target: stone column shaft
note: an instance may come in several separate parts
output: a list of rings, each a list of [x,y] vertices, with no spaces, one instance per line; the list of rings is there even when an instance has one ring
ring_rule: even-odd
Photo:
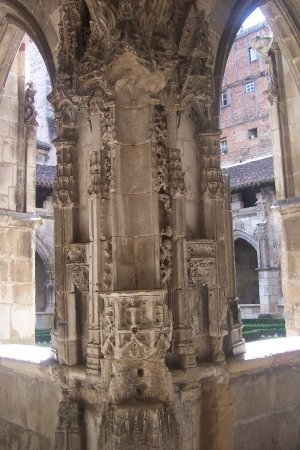
[[[170,181],[170,189],[172,198],[171,221],[170,225],[174,234],[173,241],[173,263],[172,286],[172,308],[174,316],[174,351],[179,363],[183,368],[192,367],[196,365],[195,351],[193,347],[191,332],[190,316],[189,299],[186,282],[187,267],[186,264],[186,208],[184,190],[184,183],[182,170],[177,135],[177,116],[176,109],[172,111],[167,111],[167,144],[169,151],[169,164],[172,164],[177,168],[169,173]],[[172,154],[176,153],[175,161],[172,161]]]
[[[55,141],[58,161],[57,166],[57,176],[55,184],[54,214],[55,226],[54,232],[55,238],[55,254],[56,268],[55,272],[56,300],[56,309],[54,317],[54,325],[52,337],[52,342],[54,353],[61,363],[69,365],[74,365],[78,363],[78,342],[76,309],[76,296],[72,274],[67,271],[67,260],[68,246],[76,241],[77,233],[77,223],[76,219],[77,207],[77,187],[75,153],[75,143],[69,139],[60,138]]]

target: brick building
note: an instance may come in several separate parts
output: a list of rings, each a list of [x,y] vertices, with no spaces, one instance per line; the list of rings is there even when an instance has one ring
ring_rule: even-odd
[[[250,160],[263,158],[272,154],[272,144],[269,117],[269,105],[266,99],[266,91],[268,87],[269,78],[267,65],[252,46],[251,39],[256,36],[267,36],[271,33],[269,27],[264,22],[244,31],[242,29],[238,34],[230,52],[224,76],[221,97],[221,112],[220,123],[222,131],[221,143],[222,161],[223,168]]]
[[[271,212],[271,207],[275,199],[275,190],[271,131],[269,114],[270,106],[267,100],[267,94],[270,80],[268,64],[252,46],[252,39],[257,36],[263,37],[272,35],[267,23],[263,22],[245,30],[241,27],[229,55],[224,76],[220,102],[221,109],[220,126],[222,133],[220,144],[223,172],[231,177],[232,204],[237,278],[237,290],[240,301],[243,318],[253,318],[262,313],[282,316],[283,310],[281,288],[279,230],[278,220]]]

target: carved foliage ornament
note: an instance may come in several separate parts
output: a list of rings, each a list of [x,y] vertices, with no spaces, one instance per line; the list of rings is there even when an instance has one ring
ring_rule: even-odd
[[[160,264],[161,282],[162,288],[166,288],[171,278],[172,272],[172,247],[173,231],[169,225],[166,229],[161,232],[160,247]]]
[[[219,132],[212,134],[206,133],[198,136],[199,148],[201,156],[201,188],[202,198],[207,199],[220,199],[224,197],[224,186],[223,177],[220,165],[220,158],[219,141],[220,133]]]
[[[54,205],[62,207],[71,206],[77,202],[77,186],[75,170],[74,156],[75,152],[74,143],[69,141],[54,141],[57,151],[57,177],[54,184]]]
[[[100,318],[101,326],[101,351],[105,358],[116,359],[163,358],[170,345],[172,334],[172,325],[171,316],[166,301],[166,291],[153,291],[151,292],[142,292],[123,294],[101,294],[101,300],[103,303],[103,311]]]
[[[114,86],[110,85],[110,65],[127,51],[133,52],[150,73],[168,71],[168,84],[160,93],[160,102],[171,108],[185,108],[191,98],[198,98],[210,103],[212,95],[211,79],[212,67],[212,54],[209,29],[203,11],[198,9],[196,2],[181,5],[169,0],[157,0],[153,2],[145,2],[130,0],[115,2],[105,0],[89,4],[91,20],[84,19],[84,2],[80,0],[61,0],[60,12],[61,16],[60,28],[59,67],[57,91],[61,88],[67,98],[76,105],[77,101],[72,98],[77,95],[85,97],[82,107],[86,107],[99,89],[108,99],[112,99]]]
[[[202,240],[200,241],[191,241],[187,242],[187,259],[188,281],[188,287],[199,287],[208,285],[211,270],[215,264],[215,256],[216,252],[215,247],[215,241]]]
[[[257,241],[261,241],[267,238],[267,231],[266,224],[262,223],[259,223],[255,229],[253,233],[254,237]]]
[[[117,141],[115,138],[115,134],[114,119],[112,113],[112,108],[104,106],[101,111],[101,129],[102,133],[99,151],[92,151],[90,158],[90,174],[91,184],[88,190],[89,195],[94,196],[99,196],[102,198],[108,198],[110,193],[114,189],[112,167],[113,169],[113,161],[115,153],[115,148]]]
[[[172,198],[176,198],[183,195],[186,192],[184,180],[184,173],[182,169],[181,155],[179,149],[171,147],[172,148],[167,147],[167,118],[166,111],[162,108],[156,107],[154,116],[153,125],[154,136],[153,139],[155,143],[153,146],[153,157],[155,170],[153,174],[153,181],[154,189],[158,191],[160,201],[164,204],[164,208],[167,213],[171,213],[171,206]]]
[[[66,265],[67,269],[72,273],[73,281],[76,286],[80,291],[85,292],[89,290],[89,276],[87,256],[87,244],[70,244],[66,249]]]

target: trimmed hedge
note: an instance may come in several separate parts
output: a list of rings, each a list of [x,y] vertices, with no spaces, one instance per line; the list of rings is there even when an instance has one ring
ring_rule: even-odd
[[[35,342],[41,344],[49,344],[51,341],[51,329],[47,329],[45,330],[35,330]]]
[[[243,336],[246,342],[253,341],[258,339],[265,338],[283,337],[286,335],[285,324],[284,319],[278,319],[268,318],[264,319],[261,318],[257,319],[245,319],[242,321],[243,325]]]

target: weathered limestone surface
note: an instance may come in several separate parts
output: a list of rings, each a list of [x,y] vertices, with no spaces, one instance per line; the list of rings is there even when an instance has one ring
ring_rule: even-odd
[[[11,415],[3,411],[3,419],[15,433],[25,433],[27,449],[34,445],[34,438],[42,446],[46,444],[60,450],[106,449],[149,450],[234,450],[234,412],[229,389],[229,370],[224,358],[244,351],[240,318],[234,283],[233,256],[229,209],[220,163],[216,102],[218,92],[217,53],[219,38],[223,61],[233,28],[226,18],[238,24],[250,3],[242,2],[233,11],[233,2],[186,2],[160,1],[154,2],[61,0],[59,10],[55,2],[37,4],[23,0],[24,9],[12,2],[9,12],[28,21],[50,69],[53,83],[52,101],[57,127],[57,175],[54,194],[55,234],[56,294],[51,363],[38,365],[34,374],[26,366],[24,378],[15,367],[5,366],[3,376],[9,392]],[[24,394],[31,396],[30,383],[34,386],[33,397],[49,399],[51,426],[46,430],[48,422],[41,412],[35,420],[30,417],[40,411],[41,401],[35,412],[28,408],[27,398],[21,399],[17,414],[15,397],[6,375],[12,371],[16,372]],[[34,123],[33,88],[30,84],[24,99],[26,110],[27,150],[32,149]],[[33,206],[32,185],[23,182],[32,179],[20,158],[22,193],[19,204]],[[10,439],[4,425],[2,429],[6,439]],[[7,443],[13,448],[14,440]]]
[[[299,426],[300,422],[300,399],[298,387],[300,363],[298,346],[300,338],[293,338],[287,342],[284,350],[280,350],[283,339],[271,342],[269,341],[255,342],[248,345],[249,352],[253,352],[252,356],[229,361],[230,385],[230,391],[235,413],[235,438],[234,449],[239,450],[280,450],[284,449],[295,450],[299,448],[300,442]]]
[[[45,376],[42,370],[37,369],[37,365],[33,363],[27,362],[14,361],[10,360],[7,364],[1,364],[0,373],[1,382],[0,403],[0,448],[4,450],[16,448],[23,449],[54,449],[56,427],[58,423],[58,417],[57,413],[61,392],[57,385],[50,380],[49,376]]]
[[[34,343],[35,313],[35,306],[34,297],[35,287],[33,257],[35,250],[35,230],[40,224],[39,217],[28,214],[15,213],[7,211],[0,211],[0,225],[1,243],[0,252],[1,258],[0,269],[0,288],[1,292],[0,301],[0,309],[1,325],[0,330],[1,342],[24,343]]]
[[[18,51],[20,32],[13,27],[13,35],[10,25],[4,29],[1,42],[5,47],[5,39],[10,36],[11,45],[5,57],[13,63],[1,95],[0,114],[0,127],[1,131],[0,148],[0,220],[1,246],[0,250],[1,266],[0,284],[1,288],[0,302],[1,316],[1,325],[0,338],[1,342],[13,342],[34,343],[35,315],[35,281],[34,277],[35,231],[41,222],[38,217],[34,216],[35,206],[35,129],[34,92],[30,85],[25,88],[24,71],[24,49],[22,45]],[[7,69],[3,62],[2,76]]]
[[[60,368],[55,362],[50,364],[44,360],[38,365],[23,358],[19,361],[5,357],[0,347],[1,360],[0,365],[0,423],[1,449],[40,449],[55,450],[66,448],[91,450],[101,447],[103,441],[106,449],[119,432],[120,440],[114,442],[115,448],[121,448],[117,442],[125,442],[125,448],[133,449],[148,448],[202,449],[271,450],[297,450],[300,444],[299,423],[300,398],[298,389],[300,361],[299,338],[283,339],[248,344],[248,354],[244,357],[229,360],[229,373],[224,377],[223,369],[210,364],[203,366],[201,373],[197,368],[186,371],[173,371],[172,377],[163,378],[151,390],[158,392],[163,388],[166,395],[170,384],[174,386],[175,415],[178,421],[171,431],[168,426],[172,417],[169,409],[170,403],[166,400],[159,406],[153,402],[148,412],[138,403],[132,402],[129,407],[109,408],[104,403],[105,418],[101,417],[102,411],[95,403],[105,388],[99,379],[91,379],[83,368]],[[147,436],[153,427],[164,427],[164,437],[174,437],[174,446],[165,447],[157,434],[154,442],[148,445]],[[128,395],[134,383],[135,376],[139,379],[141,388],[150,381],[151,375],[147,371],[147,364],[143,376],[137,371],[141,369],[138,361],[134,370],[132,366],[131,378],[128,382]],[[116,395],[121,381],[119,377],[113,381]],[[112,429],[109,424],[112,414],[117,418]],[[126,440],[127,431],[131,433],[130,445]],[[58,379],[63,385],[63,392],[58,384]],[[42,400],[47,398],[47,408]],[[159,422],[154,418],[158,412]],[[179,423],[185,425],[181,431]],[[160,370],[161,363],[155,369]]]

